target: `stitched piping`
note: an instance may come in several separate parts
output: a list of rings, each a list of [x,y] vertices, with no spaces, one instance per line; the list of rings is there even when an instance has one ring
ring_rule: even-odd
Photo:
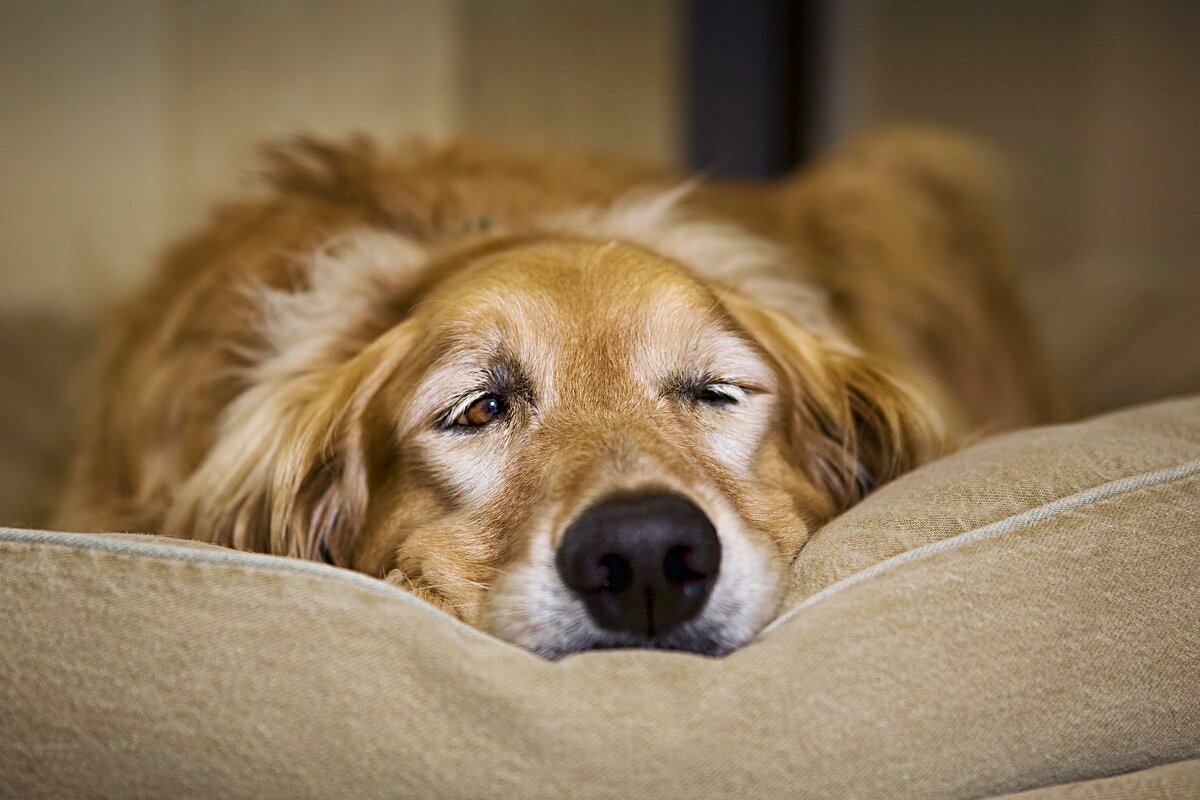
[[[805,609],[831,596],[900,566],[969,544],[1011,532],[1073,510],[1122,495],[1200,475],[1200,459],[1174,467],[1115,480],[1053,501],[949,538],[929,543],[886,559],[836,582],[810,596],[780,616],[761,631],[756,638],[761,638]]]
[[[323,579],[331,579],[377,595],[396,599],[451,622],[470,635],[492,642],[502,641],[466,624],[402,589],[365,574],[316,562],[252,552],[171,545],[85,533],[71,533],[0,527],[0,542],[7,542],[59,546],[75,549],[94,550],[117,554],[194,563],[216,564],[289,573],[300,573]]]

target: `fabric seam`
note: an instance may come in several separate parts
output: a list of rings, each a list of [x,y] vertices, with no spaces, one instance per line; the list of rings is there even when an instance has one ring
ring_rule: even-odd
[[[1177,466],[1130,476],[1086,489],[971,530],[908,550],[883,560],[844,578],[807,597],[767,625],[755,638],[762,638],[804,610],[831,596],[898,567],[953,549],[1027,527],[1065,513],[1126,494],[1175,482],[1200,475],[1200,459]]]
[[[10,543],[54,546],[76,551],[97,551],[110,554],[205,565],[229,566],[283,573],[296,573],[320,579],[328,579],[366,591],[373,595],[396,599],[425,613],[431,613],[450,622],[471,635],[491,641],[500,641],[456,619],[405,590],[365,574],[315,562],[267,554],[223,549],[219,550],[118,539],[92,533],[71,533],[6,527],[0,526],[0,543]]]

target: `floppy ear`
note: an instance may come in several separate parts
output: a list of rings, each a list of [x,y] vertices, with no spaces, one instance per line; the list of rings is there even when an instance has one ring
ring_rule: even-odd
[[[935,411],[910,390],[855,350],[829,335],[807,331],[778,312],[735,300],[730,309],[776,364],[781,380],[781,398],[785,406],[787,433],[792,450],[814,484],[825,491],[837,512],[848,508],[878,486],[940,454],[944,443],[943,425]]]
[[[404,323],[385,333],[352,358],[340,364],[299,372],[285,372],[253,385],[229,407],[210,453],[181,489],[166,521],[167,533],[239,548],[347,565],[369,500],[364,414],[367,406],[409,351],[415,339],[412,323]]]

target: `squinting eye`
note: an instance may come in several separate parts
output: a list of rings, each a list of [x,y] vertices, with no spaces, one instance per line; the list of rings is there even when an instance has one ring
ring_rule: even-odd
[[[505,400],[498,395],[488,394],[477,399],[452,421],[453,426],[474,428],[486,425],[503,415],[507,407]]]
[[[693,398],[696,402],[716,407],[735,405],[744,400],[747,392],[741,387],[733,384],[717,383],[700,387],[693,393]]]

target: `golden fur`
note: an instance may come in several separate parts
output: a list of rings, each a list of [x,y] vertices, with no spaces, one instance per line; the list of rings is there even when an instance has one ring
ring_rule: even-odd
[[[1055,413],[1055,402],[1015,300],[987,162],[972,147],[938,133],[898,131],[857,143],[794,178],[770,185],[680,185],[671,172],[600,159],[518,155],[466,144],[385,154],[363,141],[339,145],[308,141],[270,150],[265,195],[223,208],[204,231],[173,249],[145,287],[117,313],[60,522],[64,528],[153,532],[338,564],[395,581],[470,623],[551,656],[608,642],[591,633],[564,640],[554,629],[576,624],[548,566],[557,536],[588,503],[614,489],[661,485],[690,497],[713,519],[728,555],[702,631],[721,653],[749,639],[774,614],[787,565],[817,527],[884,482],[940,453],[950,436],[1041,421]],[[506,418],[476,431],[446,424],[483,390],[504,394]],[[718,407],[699,402],[693,386],[707,382],[735,399]]]

